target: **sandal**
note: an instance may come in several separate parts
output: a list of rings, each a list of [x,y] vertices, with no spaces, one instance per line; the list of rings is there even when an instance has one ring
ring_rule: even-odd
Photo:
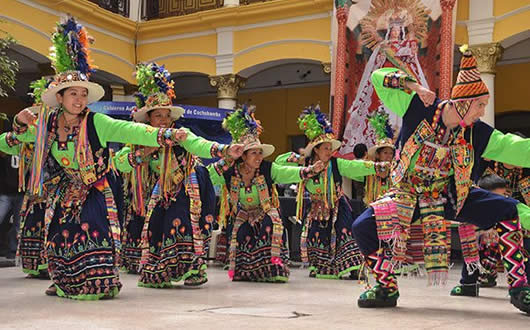
[[[309,274],[309,277],[312,278],[316,278],[317,273],[316,272],[315,270],[311,270]]]
[[[55,285],[56,284],[52,284],[47,290],[46,288],[45,294],[49,296],[57,296],[57,289]]]

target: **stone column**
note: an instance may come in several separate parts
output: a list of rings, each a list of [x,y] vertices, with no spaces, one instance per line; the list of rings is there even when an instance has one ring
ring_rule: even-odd
[[[125,89],[123,85],[110,85],[112,92],[112,101],[119,102],[123,101],[123,99],[125,96]]]
[[[133,21],[137,22],[141,20],[141,15],[140,6],[142,5],[141,0],[129,0],[129,19],[131,19]]]
[[[494,127],[495,111],[494,105],[495,99],[494,100],[495,91],[495,70],[497,61],[501,58],[503,50],[502,46],[498,43],[489,43],[487,44],[482,44],[470,46],[470,49],[477,61],[477,65],[478,69],[481,73],[481,77],[487,86],[488,88],[490,97],[489,102],[486,108],[485,114],[481,119],[485,122]]]
[[[440,3],[442,10],[441,44],[440,53],[440,91],[439,95],[441,99],[449,99],[452,86],[452,76],[453,54],[453,10],[456,0],[441,0]]]
[[[345,0],[336,0],[336,15],[338,23],[336,62],[334,101],[332,115],[332,123],[333,131],[338,138],[341,138],[342,133],[344,110],[345,79],[346,71],[346,42],[347,44],[346,35],[346,24],[348,16],[348,7]]]
[[[240,5],[240,1],[238,0],[224,0],[224,4],[223,7],[235,7]]]
[[[218,107],[225,109],[235,109],[237,104],[237,98],[239,89],[244,87],[247,79],[235,74],[226,74],[224,75],[210,76],[210,82],[211,86],[216,87],[217,91]]]

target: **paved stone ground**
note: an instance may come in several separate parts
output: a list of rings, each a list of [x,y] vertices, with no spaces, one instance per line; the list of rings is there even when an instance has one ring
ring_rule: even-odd
[[[398,308],[371,310],[356,308],[356,299],[364,288],[355,281],[319,280],[309,278],[307,269],[293,268],[289,284],[279,284],[229,282],[226,273],[219,268],[209,267],[209,282],[201,288],[188,289],[178,285],[172,289],[149,289],[136,287],[137,276],[122,274],[123,289],[117,299],[93,302],[83,302],[45,296],[44,291],[50,283],[46,280],[26,279],[18,268],[0,268],[0,329],[232,329],[451,329],[530,329],[530,317],[523,314],[510,305],[504,278],[500,279],[498,288],[482,289],[480,298],[449,297],[449,290],[459,277],[458,266],[450,272],[450,283],[445,287],[426,288],[426,280],[400,279],[401,295]]]

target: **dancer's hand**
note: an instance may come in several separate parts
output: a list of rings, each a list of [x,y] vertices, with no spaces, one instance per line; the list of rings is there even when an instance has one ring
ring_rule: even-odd
[[[312,165],[312,170],[314,173],[318,173],[322,171],[325,167],[325,163],[320,160],[319,160]]]
[[[187,134],[186,130],[182,129],[176,129],[174,135],[175,141],[178,142],[182,142],[186,140],[187,138]]]
[[[426,107],[427,107],[433,104],[436,98],[436,94],[432,91],[414,82],[406,82],[406,87],[416,92]]]
[[[235,160],[242,156],[242,155],[244,151],[244,145],[242,144],[233,144],[231,145],[230,145],[228,150],[227,153],[233,160]]]
[[[36,122],[37,116],[29,110],[28,109],[24,109],[17,114],[15,118],[16,122],[20,125],[29,126],[27,125],[32,125]]]

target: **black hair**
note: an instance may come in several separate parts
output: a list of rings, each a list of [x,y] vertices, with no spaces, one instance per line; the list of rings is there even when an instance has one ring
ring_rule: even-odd
[[[487,175],[481,178],[478,182],[479,187],[485,190],[491,191],[497,189],[509,188],[508,187],[508,181],[494,174],[490,174],[492,175]]]
[[[71,87],[66,87],[58,91],[57,94],[60,94],[63,98],[64,96],[64,94],[66,90],[72,87],[77,87],[75,86],[69,86]],[[88,90],[87,88],[87,95],[89,91]]]
[[[362,143],[361,143],[354,145],[353,153],[357,159],[361,159],[365,157],[367,153],[368,149],[366,145]]]

